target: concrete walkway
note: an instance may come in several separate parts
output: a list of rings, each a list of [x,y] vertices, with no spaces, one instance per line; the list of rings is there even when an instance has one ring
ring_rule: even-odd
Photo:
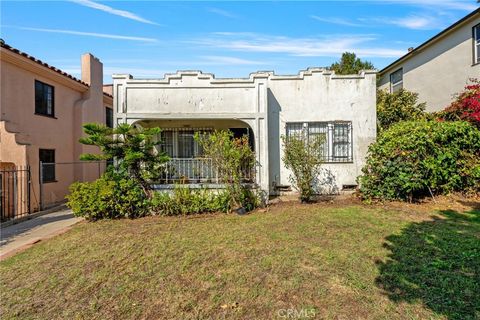
[[[58,211],[39,216],[38,217],[5,227],[0,230],[0,261],[19,252],[28,248],[34,244],[42,240],[47,239],[67,231],[76,223],[84,219],[75,217],[74,217],[70,209],[65,209]]]

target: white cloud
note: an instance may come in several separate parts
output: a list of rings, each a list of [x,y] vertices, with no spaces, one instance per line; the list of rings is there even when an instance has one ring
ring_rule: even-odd
[[[223,16],[229,18],[236,18],[236,15],[235,15],[228,11],[222,9],[211,7],[213,8],[208,8],[207,10],[212,13]]]
[[[437,19],[433,17],[419,16],[409,16],[409,17],[389,19],[386,19],[382,22],[396,25],[402,27],[412,29],[422,30],[429,29],[442,29],[442,25]]]
[[[87,36],[101,38],[124,40],[136,41],[145,42],[156,42],[159,40],[152,38],[140,37],[109,34],[77,31],[60,29],[47,29],[43,28],[21,27],[13,27],[18,29],[25,30],[43,32],[53,33],[68,34],[74,35]]]
[[[403,28],[411,29],[416,30],[423,30],[442,29],[446,27],[446,25],[440,18],[436,17],[429,16],[411,15],[412,16],[400,17],[388,17],[366,18],[359,18],[358,20],[365,23],[371,24],[394,25]]]
[[[294,56],[337,56],[346,51],[355,52],[357,55],[365,57],[397,57],[404,54],[405,50],[394,49],[387,47],[365,46],[366,43],[376,39],[374,35],[332,35],[320,37],[298,38],[294,38],[281,36],[263,35],[259,34],[248,36],[242,33],[237,34],[229,33],[229,36],[222,36],[222,33],[215,33],[210,37],[198,39],[191,41],[197,45],[220,48],[234,51],[271,53],[286,54]]]
[[[318,21],[323,22],[340,25],[349,26],[363,26],[360,24],[347,19],[335,17],[321,17],[314,15],[310,15],[310,18],[314,19]]]
[[[158,24],[154,22],[141,17],[131,12],[123,10],[115,9],[109,6],[102,4],[89,0],[71,0],[72,2],[88,7],[109,13],[115,15],[129,19],[148,24],[158,25]]]

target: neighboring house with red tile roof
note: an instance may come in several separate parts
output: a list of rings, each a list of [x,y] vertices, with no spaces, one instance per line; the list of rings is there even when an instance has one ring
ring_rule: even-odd
[[[112,108],[113,96],[103,92],[103,64],[89,52],[81,57],[81,80],[63,71],[8,45],[1,41],[0,53],[1,69],[0,130],[0,169],[30,166],[31,174],[31,187],[20,191],[24,193],[30,192],[30,201],[31,211],[39,210],[40,204],[39,161],[48,162],[65,163],[78,162],[81,153],[92,151],[92,147],[82,145],[78,141],[83,134],[82,124],[88,122],[111,123],[113,116]],[[94,176],[98,176],[98,170],[89,170],[88,165],[53,165],[43,172],[44,185],[42,189],[44,204],[51,204],[62,201],[67,193],[69,185],[75,181],[89,180]],[[4,193],[6,186],[6,177],[0,181]],[[2,210],[8,210],[7,205],[2,203]]]
[[[450,104],[455,94],[461,91],[471,78],[480,78],[480,8],[479,8],[425,42],[416,48],[411,48],[407,54],[390,64],[379,72],[379,89],[386,90],[392,92],[402,88],[419,94],[419,100],[427,103],[427,111],[436,111],[441,110]]]

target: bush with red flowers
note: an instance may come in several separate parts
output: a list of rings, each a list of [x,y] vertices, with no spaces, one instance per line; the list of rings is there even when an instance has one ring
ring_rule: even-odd
[[[480,128],[480,81],[476,79],[471,79],[471,84],[467,85],[463,91],[457,95],[454,101],[444,110],[438,113],[438,118],[442,120],[452,121],[456,121],[460,120],[467,121],[471,123]]]

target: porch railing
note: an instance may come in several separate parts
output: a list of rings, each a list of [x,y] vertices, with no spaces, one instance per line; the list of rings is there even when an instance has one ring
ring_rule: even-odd
[[[226,183],[222,180],[221,176],[213,164],[212,158],[172,158],[169,162],[165,164],[159,176],[154,183],[163,184],[171,184],[175,183],[186,184],[194,184],[199,183],[204,184],[208,183],[217,184]],[[244,183],[253,183],[255,180],[255,169],[246,167],[241,170],[241,181]]]

